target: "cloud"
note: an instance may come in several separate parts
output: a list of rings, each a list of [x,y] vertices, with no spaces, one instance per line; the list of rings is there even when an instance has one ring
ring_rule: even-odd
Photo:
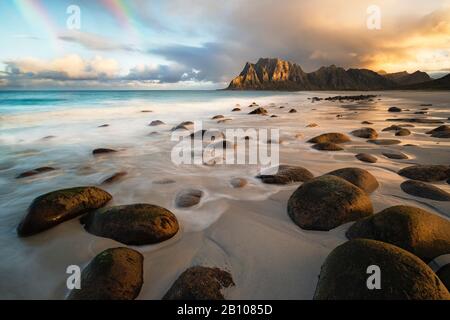
[[[132,52],[139,52],[139,49],[131,45],[121,44],[104,37],[94,34],[85,32],[81,32],[76,30],[71,30],[71,31],[59,35],[58,38],[63,41],[76,43],[84,47],[91,50],[102,51],[109,51],[116,50]]]
[[[2,78],[12,82],[16,82],[24,79],[47,80],[55,80],[59,81],[70,80],[105,80],[115,78],[119,72],[119,63],[113,59],[106,59],[100,56],[97,56],[89,60],[82,59],[79,55],[72,54],[64,57],[51,60],[42,60],[33,58],[29,58],[5,61],[5,72]]]

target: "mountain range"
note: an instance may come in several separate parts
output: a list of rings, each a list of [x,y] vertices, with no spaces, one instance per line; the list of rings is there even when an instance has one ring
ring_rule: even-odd
[[[230,90],[287,90],[291,91],[304,90],[358,90],[362,91],[371,90],[389,90],[402,89],[406,90],[425,89],[450,89],[449,75],[440,79],[434,80],[425,72],[417,71],[413,73],[404,72],[392,73],[387,73],[383,71],[376,72],[366,69],[346,69],[333,65],[326,67],[322,67],[314,72],[306,73],[298,64],[276,58],[260,58],[256,64],[247,62],[240,75],[233,79],[227,89]]]

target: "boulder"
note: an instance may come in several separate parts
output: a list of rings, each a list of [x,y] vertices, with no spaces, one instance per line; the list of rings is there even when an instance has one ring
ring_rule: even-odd
[[[359,160],[363,162],[371,163],[375,163],[377,162],[377,158],[375,156],[365,153],[360,153],[354,156]]]
[[[366,125],[373,125],[373,123],[369,121],[362,121],[361,124]]]
[[[297,113],[297,110],[296,109],[292,109],[288,112],[291,113]]]
[[[223,119],[226,118],[222,115],[215,115],[217,116],[213,116],[212,119],[213,120]]]
[[[231,110],[233,111],[231,112],[238,112],[242,110],[239,108],[235,108]]]
[[[443,132],[436,132],[432,133],[431,137],[437,138],[446,139],[450,138],[450,132],[446,131],[441,131]]]
[[[357,239],[346,242],[334,249],[329,255],[322,266],[314,297],[315,300],[446,300],[450,299],[450,294],[443,284],[432,270],[422,261],[412,254],[396,246],[378,241],[365,239]],[[369,266],[377,266],[381,273],[381,288],[377,290],[370,290],[367,285],[371,283],[369,278],[373,271],[368,273]]]
[[[445,180],[450,178],[450,166],[442,165],[414,165],[402,169],[397,173],[402,176],[413,180],[417,180],[427,182],[435,182]]]
[[[225,299],[222,292],[223,289],[234,285],[234,284],[231,274],[218,268],[212,268],[199,266],[195,266],[184,271],[174,283],[162,299],[165,300],[223,300]]]
[[[177,219],[173,213],[166,209],[155,205],[147,204],[132,204],[101,209],[90,213],[84,216],[80,220],[81,223],[88,232],[97,236],[108,238],[112,239],[127,245],[142,245],[158,243],[171,238],[178,232],[179,228]]]
[[[102,207],[112,199],[111,195],[102,189],[91,186],[86,187],[79,187],[54,191],[37,197],[31,204],[28,210],[28,213],[19,225],[17,229],[18,235],[22,237],[29,236],[36,234],[51,228],[61,223],[74,218],[85,213]]]
[[[377,180],[371,173],[366,170],[358,168],[342,168],[344,169],[339,169],[326,174],[336,176],[342,178],[358,187],[363,190],[367,193],[371,193],[375,191],[379,186],[379,184]]]
[[[445,219],[420,208],[402,205],[390,207],[372,216],[358,221],[350,227],[346,234],[349,239],[362,238],[377,240],[392,244],[410,252],[427,262],[428,262],[441,255],[450,253],[450,222]]]
[[[347,135],[340,133],[327,133],[320,135],[313,138],[308,141],[310,143],[334,143],[336,144],[343,143],[351,141],[349,137]]]
[[[356,130],[355,130],[350,133],[355,136],[360,138],[371,139],[375,139],[378,137],[378,133],[374,129],[370,128],[364,128]]]
[[[406,193],[414,196],[433,200],[438,201],[450,201],[450,193],[447,192],[437,187],[427,183],[419,181],[411,180],[407,180],[400,185],[401,189]]]
[[[283,185],[298,182],[305,182],[310,180],[314,178],[313,174],[308,170],[302,167],[298,166],[280,165],[276,174],[262,174],[257,176],[256,178],[261,179],[263,183],[270,184],[278,184]]]
[[[325,143],[318,143],[313,145],[312,148],[322,151],[340,151],[344,150],[342,147],[337,144],[328,142],[323,142]]]
[[[390,131],[397,131],[402,129],[404,127],[397,125],[392,125],[383,129],[382,130],[383,132]]]
[[[70,292],[68,298],[70,300],[134,300],[140,293],[143,282],[143,255],[136,251],[128,248],[112,248],[104,251],[97,255],[82,272],[81,277],[81,289],[75,289]]]
[[[303,229],[328,231],[345,223],[366,217],[373,213],[373,209],[371,201],[365,192],[351,183],[339,177],[329,175],[325,175],[306,182],[295,191],[291,196],[288,202],[288,214],[295,223]]]
[[[176,206],[180,208],[186,208],[191,207],[197,205],[200,201],[203,195],[203,191],[195,189],[189,189],[181,191],[177,195],[175,201]]]

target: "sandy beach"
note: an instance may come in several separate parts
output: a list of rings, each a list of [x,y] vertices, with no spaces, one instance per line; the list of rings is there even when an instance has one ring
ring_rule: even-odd
[[[198,103],[195,109],[187,109],[185,104],[177,102],[171,110],[167,106],[141,102],[118,108],[54,110],[31,113],[16,113],[2,116],[0,176],[0,234],[2,262],[0,266],[0,299],[64,299],[68,293],[66,268],[70,265],[86,266],[96,255],[106,249],[125,246],[119,242],[88,233],[76,218],[31,237],[18,238],[16,229],[34,198],[45,193],[64,188],[91,185],[101,187],[114,197],[107,207],[145,202],[169,209],[178,219],[180,230],[170,239],[154,245],[129,246],[144,255],[144,283],[137,299],[161,299],[181,273],[193,265],[216,267],[231,273],[235,285],[223,290],[225,299],[313,299],[321,267],[329,253],[347,240],[345,233],[354,222],[347,223],[329,231],[307,231],[295,224],[287,214],[288,199],[302,182],[280,185],[265,184],[257,177],[260,168],[256,165],[175,165],[170,157],[174,142],[170,140],[173,127],[183,121],[201,121],[204,129],[224,131],[229,128],[271,128],[280,130],[280,164],[305,167],[316,177],[341,168],[355,167],[367,170],[377,179],[379,186],[370,196],[375,213],[395,205],[409,205],[424,209],[445,219],[450,220],[450,201],[438,201],[406,194],[399,186],[408,179],[397,174],[400,169],[413,165],[450,165],[450,139],[432,137],[426,133],[442,124],[409,122],[411,135],[395,136],[395,131],[381,131],[392,125],[408,124],[400,118],[440,119],[445,125],[450,123],[450,94],[446,92],[416,92],[387,91],[383,92],[334,92],[272,93],[265,96],[234,96]],[[315,150],[307,140],[327,132],[345,133],[352,140],[341,145],[344,150],[336,152]],[[193,187],[203,192],[200,203],[190,208],[178,208],[175,202],[176,193]],[[351,131],[369,126],[378,132],[378,139],[399,139],[401,143],[393,145],[378,145],[352,135]],[[311,101],[312,97],[326,98],[331,96],[370,94],[378,96],[370,101]],[[21,172],[49,165],[57,170],[19,179],[15,179]],[[360,153],[369,153],[378,159],[376,163],[362,162],[354,156]],[[247,114],[256,107],[249,107],[253,102],[269,111],[267,116]],[[110,184],[101,185],[102,181],[117,172],[126,172],[125,176]],[[233,188],[229,182],[234,178],[244,178],[248,183],[241,188]],[[94,148],[112,148],[116,153],[92,156]],[[382,153],[400,153],[406,155],[408,159],[390,159]],[[432,184],[449,193],[450,186],[445,180]],[[220,114],[229,120],[221,123],[210,118]],[[149,122],[161,119],[165,124],[150,127]],[[402,109],[399,113],[387,112],[392,105]],[[241,111],[232,112],[239,105]],[[448,255],[443,261],[450,262]]]

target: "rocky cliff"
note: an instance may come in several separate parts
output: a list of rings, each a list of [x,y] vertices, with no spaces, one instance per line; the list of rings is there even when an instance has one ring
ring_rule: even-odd
[[[350,69],[346,70],[340,67],[333,65],[327,67],[323,67],[316,71],[309,73],[304,72],[302,68],[297,64],[275,58],[260,58],[256,64],[247,62],[240,75],[233,79],[228,88],[230,90],[379,90],[394,89],[400,86],[425,82],[430,79],[426,73],[418,72],[411,74],[407,73],[389,74],[383,75],[367,69]]]

